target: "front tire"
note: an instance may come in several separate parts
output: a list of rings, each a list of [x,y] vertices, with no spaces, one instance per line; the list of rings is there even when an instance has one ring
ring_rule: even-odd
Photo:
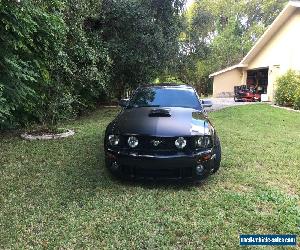
[[[215,147],[214,152],[216,156],[214,160],[214,165],[211,171],[212,173],[216,173],[219,170],[221,161],[221,150],[222,152],[221,147],[221,145],[219,137],[216,135]]]

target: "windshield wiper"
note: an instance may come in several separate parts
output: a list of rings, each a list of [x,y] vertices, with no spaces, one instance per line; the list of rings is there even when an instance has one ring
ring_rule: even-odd
[[[140,107],[160,107],[160,105],[140,105],[142,106],[137,106]]]
[[[160,107],[160,105],[131,105],[126,108],[134,108],[149,107]]]

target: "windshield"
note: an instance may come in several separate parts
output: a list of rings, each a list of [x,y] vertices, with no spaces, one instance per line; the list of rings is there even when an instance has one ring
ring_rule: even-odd
[[[184,89],[163,87],[159,88],[152,87],[143,88],[138,90],[130,101],[128,108],[149,107],[181,107],[197,109],[202,109],[200,104],[197,96],[194,90],[189,88]]]

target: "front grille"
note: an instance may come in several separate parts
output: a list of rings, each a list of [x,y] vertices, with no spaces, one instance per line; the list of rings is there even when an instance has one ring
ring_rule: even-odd
[[[176,150],[175,141],[175,139],[173,138],[168,138],[150,137],[142,137],[144,138],[140,138],[141,144],[141,148],[147,150],[153,150],[162,151],[164,150],[169,151]],[[160,143],[156,146],[154,145],[154,141],[159,141]]]
[[[140,151],[147,152],[178,152],[179,150],[175,145],[175,140],[179,137],[162,137],[142,136],[137,136],[138,140],[139,140],[139,144],[135,149]],[[187,144],[185,148],[180,151],[190,151],[194,149],[195,149],[195,139],[191,137],[183,137],[187,140]],[[125,148],[129,148],[127,142],[129,136],[124,136],[123,140],[124,142],[124,146]],[[156,145],[155,146],[155,142],[160,142]]]
[[[180,168],[161,168],[157,169],[149,168],[138,167],[128,166],[122,166],[121,172],[126,176],[129,176],[137,178],[161,178],[178,179],[183,178],[181,179],[188,178],[192,178],[193,176],[193,171],[192,167]]]

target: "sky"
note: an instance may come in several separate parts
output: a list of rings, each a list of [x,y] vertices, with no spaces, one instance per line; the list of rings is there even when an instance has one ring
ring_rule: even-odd
[[[187,9],[194,1],[195,0],[187,0],[186,7],[187,5]]]

